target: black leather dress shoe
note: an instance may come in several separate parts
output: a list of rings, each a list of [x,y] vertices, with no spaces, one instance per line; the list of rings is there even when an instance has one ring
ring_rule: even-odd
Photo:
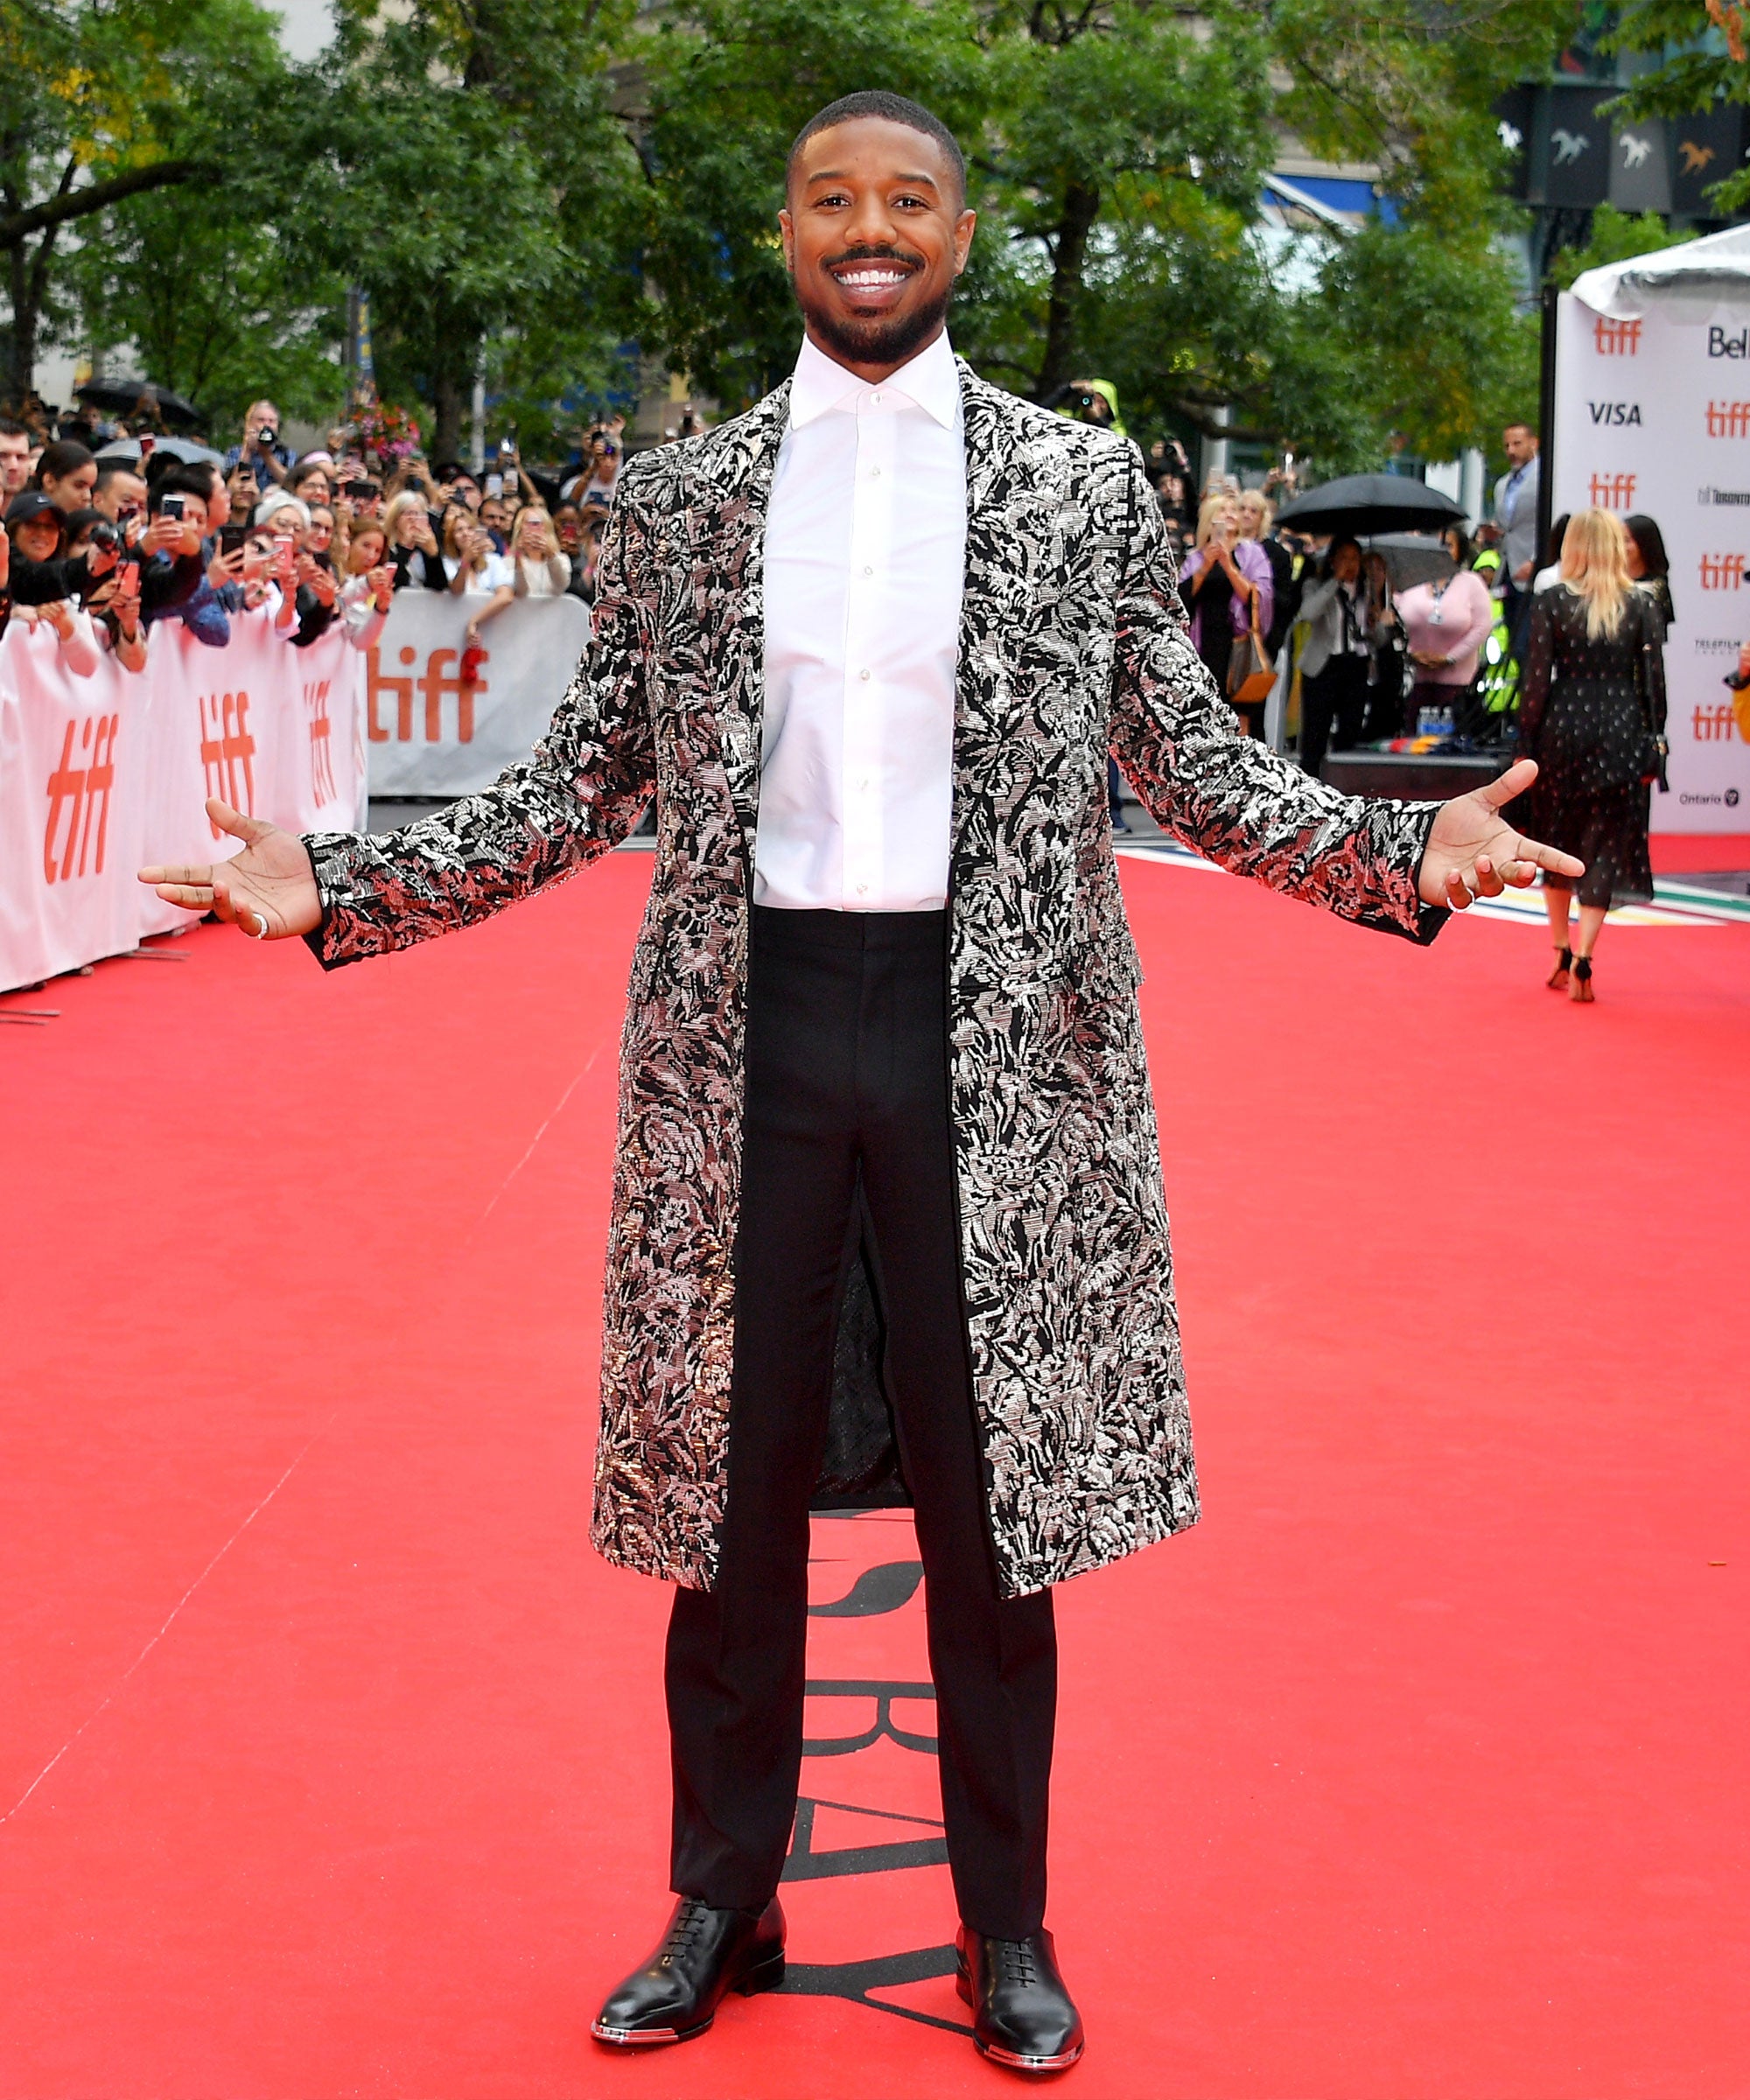
[[[987,1939],[962,1926],[958,1937],[958,1987],[961,1997],[974,2009],[974,2044],[982,2056],[1005,2068],[1036,2075],[1060,2071],[1074,2064],[1084,2051],[1084,2035],[1081,2018],[1057,1969],[1053,1936],[1044,1929],[1021,1941]]]
[[[679,1900],[662,1942],[644,1964],[611,1994],[591,2028],[595,2040],[616,2047],[682,2042],[706,2033],[724,1997],[732,1989],[746,1996],[779,1987],[785,1971],[785,1920],[776,1897],[758,1917],[739,1910],[714,1908],[694,1898]]]

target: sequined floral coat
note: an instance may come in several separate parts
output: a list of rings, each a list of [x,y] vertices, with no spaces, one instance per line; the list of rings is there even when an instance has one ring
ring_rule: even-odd
[[[1164,827],[1225,866],[1361,923],[1426,941],[1443,915],[1420,906],[1415,884],[1432,808],[1348,799],[1242,737],[1187,641],[1157,504],[1128,442],[1036,409],[962,368],[968,511],[955,746],[949,948],[951,1074],[969,1334],[996,1553],[1005,1591],[1021,1594],[1112,1561],[1195,1521],[1198,1508],[1157,1136],[1137,1002],[1139,973],[1111,849],[1105,770],[1109,746]],[[788,387],[702,438],[634,458],[626,467],[601,556],[593,642],[540,746],[492,787],[388,837],[312,836],[325,922],[311,941],[328,965],[385,953],[466,925],[578,870],[620,842],[655,792],[659,831],[652,891],[632,966],[622,1054],[619,1144],[607,1262],[594,1541],[609,1560],[688,1586],[710,1586],[723,1508],[731,1387],[749,899],[761,759],[763,520],[788,408]]]

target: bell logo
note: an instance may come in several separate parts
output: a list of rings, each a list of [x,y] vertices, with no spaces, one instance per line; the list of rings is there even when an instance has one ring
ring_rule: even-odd
[[[1709,400],[1706,409],[1706,433],[1710,438],[1741,439],[1750,436],[1750,401],[1716,401]]]
[[[114,756],[120,715],[88,717],[80,725],[67,722],[60,761],[47,781],[47,814],[44,836],[44,873],[48,884],[103,873],[109,799],[115,776]],[[64,844],[61,841],[62,812],[66,812]]]
[[[1704,553],[1699,558],[1699,573],[1701,588],[1705,591],[1742,589],[1745,578],[1746,557],[1742,553],[1711,555]]]
[[[318,804],[334,800],[337,793],[332,768],[331,723],[328,709],[330,683],[328,680],[304,682],[303,691],[309,727],[312,794]]]
[[[1638,318],[1619,320],[1599,316],[1594,324],[1595,349],[1600,355],[1635,356],[1638,353],[1642,322]]]
[[[1617,472],[1591,475],[1589,501],[1592,507],[1615,511],[1628,511],[1634,505],[1637,478],[1634,473]]]
[[[243,814],[254,816],[252,760],[257,746],[248,730],[248,697],[246,692],[200,696],[200,755],[208,796],[223,801]],[[212,836],[217,840],[225,835],[214,825]]]

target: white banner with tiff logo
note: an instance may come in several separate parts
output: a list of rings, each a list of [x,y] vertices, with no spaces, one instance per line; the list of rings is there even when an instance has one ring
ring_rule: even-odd
[[[208,863],[241,849],[213,828],[203,807],[208,795],[294,830],[362,828],[366,815],[362,726],[363,660],[338,631],[296,650],[261,612],[233,617],[228,647],[205,648],[175,620],[151,629],[145,670],[130,675],[105,651],[89,677],[71,673],[53,629],[14,620],[0,640],[0,990],[12,989],[136,947],[142,935],[191,922],[134,879],[142,863]]]
[[[1670,793],[1652,795],[1651,828],[1655,832],[1750,832],[1750,752],[1726,678],[1750,634],[1750,312],[1684,311],[1651,300],[1640,316],[1605,316],[1565,293],[1558,307],[1552,517],[1590,507],[1650,515],[1660,527],[1668,550],[1676,620],[1666,643]]]

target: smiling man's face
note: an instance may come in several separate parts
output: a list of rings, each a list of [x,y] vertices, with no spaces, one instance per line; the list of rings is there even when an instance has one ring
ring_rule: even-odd
[[[955,281],[965,267],[976,216],[965,208],[957,175],[940,144],[931,136],[884,118],[858,117],[816,134],[805,142],[791,176],[788,206],[780,214],[785,256],[809,335],[822,352],[866,379],[879,380],[917,354],[942,330]]]

